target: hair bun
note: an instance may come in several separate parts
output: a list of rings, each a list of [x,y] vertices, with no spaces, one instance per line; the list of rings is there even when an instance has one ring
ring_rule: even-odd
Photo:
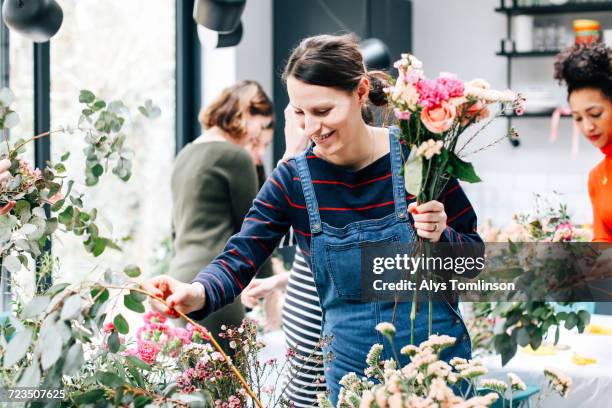
[[[388,76],[385,72],[381,71],[372,71],[367,73],[367,76],[370,82],[369,100],[373,105],[378,106],[385,106],[388,102],[386,93],[384,92],[384,88],[389,87]]]
[[[561,52],[555,59],[555,70],[554,77],[561,83],[565,82],[570,90],[589,86],[600,88],[599,84],[604,83],[609,83],[612,78],[612,49],[600,42],[596,42],[588,45],[578,44],[570,47]]]

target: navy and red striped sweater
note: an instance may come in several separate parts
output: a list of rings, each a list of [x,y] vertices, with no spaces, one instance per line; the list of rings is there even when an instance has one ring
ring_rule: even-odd
[[[292,225],[296,239],[310,266],[310,228],[305,202],[294,158],[280,163],[263,185],[245,219],[240,231],[229,240],[223,252],[197,275],[193,282],[199,282],[205,287],[206,301],[204,309],[193,313],[194,318],[202,318],[226,304],[230,304],[254,276],[259,268],[272,253]],[[394,211],[394,201],[390,168],[390,153],[383,156],[364,168],[357,171],[348,170],[318,158],[310,148],[307,153],[308,163],[321,216],[323,222],[339,228],[356,221],[383,218]],[[451,179],[440,199],[445,205],[448,226],[441,237],[441,241],[483,242],[476,231],[477,221],[476,214],[457,180]],[[407,203],[414,201],[415,197],[407,194]]]

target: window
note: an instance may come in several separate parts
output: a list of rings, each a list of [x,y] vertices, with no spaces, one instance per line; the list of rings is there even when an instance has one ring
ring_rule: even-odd
[[[51,129],[76,122],[82,109],[78,101],[79,90],[88,89],[104,100],[121,99],[130,107],[133,119],[140,115],[135,108],[146,99],[151,99],[162,109],[162,116],[149,123],[136,121],[124,128],[127,136],[127,143],[135,152],[132,177],[126,184],[111,174],[105,175],[95,187],[84,187],[84,143],[75,135],[56,135],[51,142],[51,158],[55,161],[68,150],[71,154],[67,164],[69,176],[79,182],[78,191],[86,193],[84,203],[87,208],[95,207],[99,209],[98,223],[103,233],[116,239],[123,248],[123,252],[107,249],[98,261],[84,250],[81,237],[63,233],[53,244],[53,252],[61,261],[62,281],[74,281],[90,276],[94,265],[102,264],[121,269],[126,263],[135,263],[144,268],[149,268],[161,243],[170,233],[170,213],[171,209],[170,178],[175,149],[175,2],[164,0],[109,0],[105,1],[81,0],[64,0],[61,5],[64,12],[64,21],[59,33],[51,40]],[[112,220],[113,229],[103,220]]]

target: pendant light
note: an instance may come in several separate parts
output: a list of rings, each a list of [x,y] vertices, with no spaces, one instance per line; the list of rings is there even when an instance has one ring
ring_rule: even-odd
[[[34,42],[44,42],[49,41],[52,36],[55,35],[61,26],[63,19],[63,12],[59,4],[54,0],[4,0],[2,11],[4,21],[10,29],[23,35]]]
[[[246,0],[196,0],[194,6],[193,17],[197,24],[201,25],[209,29],[226,34],[234,32],[238,27],[240,23],[240,18],[244,9],[246,4]]]

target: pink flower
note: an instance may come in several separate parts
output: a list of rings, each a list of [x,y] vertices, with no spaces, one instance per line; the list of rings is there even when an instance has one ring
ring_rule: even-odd
[[[138,343],[138,357],[146,363],[151,364],[155,361],[160,350],[160,346],[154,342],[150,341],[142,341]]]
[[[56,204],[59,201],[63,198],[61,191],[59,191],[52,196],[53,197],[48,198],[49,203],[52,205]]]
[[[191,339],[192,333],[189,331],[183,328],[175,328],[173,331],[174,336],[181,340],[182,345],[190,344],[191,343]]]
[[[143,316],[143,320],[148,324],[155,323],[165,323],[167,319],[166,317],[157,312],[153,311],[149,311]]]
[[[444,101],[439,106],[432,108],[424,108],[421,112],[420,119],[427,129],[433,133],[440,134],[450,129],[456,117],[456,106]]]
[[[441,103],[449,100],[449,93],[446,87],[441,82],[424,79],[416,84],[420,98],[419,103],[423,108],[433,108],[439,106]]]
[[[105,333],[109,333],[115,330],[115,327],[113,322],[109,322],[104,325],[102,331]]]
[[[467,105],[467,108],[462,114],[461,126],[466,126],[474,118],[474,122],[478,122],[490,116],[490,112],[486,104],[482,101],[478,101],[475,103],[469,102],[464,106],[464,110]]]
[[[402,111],[397,108],[394,108],[394,113],[395,117],[399,120],[409,120],[411,116],[411,113],[408,111]]]
[[[450,98],[459,97],[463,96],[464,91],[465,87],[463,82],[457,78],[456,74],[446,73],[441,73],[439,78],[435,81],[446,89]]]

